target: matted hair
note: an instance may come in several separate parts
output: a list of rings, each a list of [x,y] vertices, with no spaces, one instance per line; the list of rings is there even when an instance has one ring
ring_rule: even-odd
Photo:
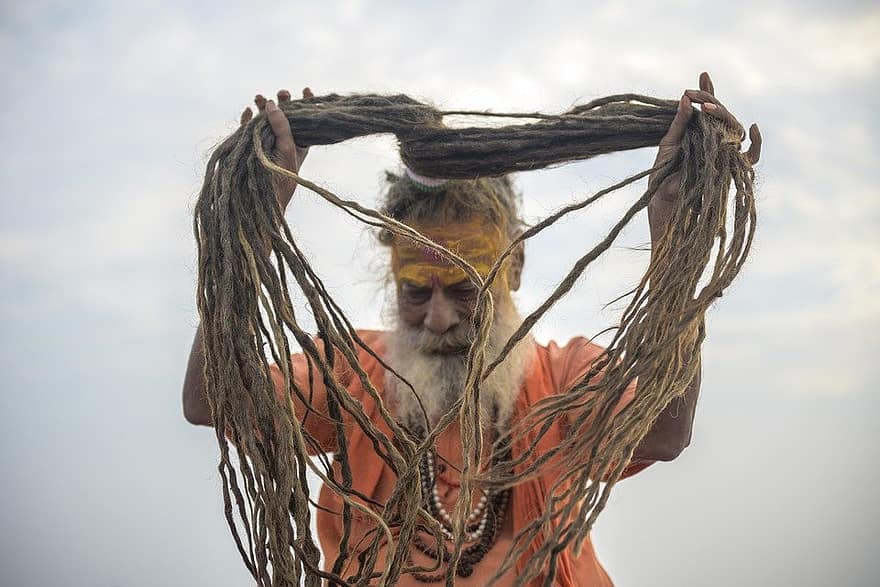
[[[531,519],[518,528],[490,583],[515,568],[515,586],[571,581],[556,577],[568,550],[578,553],[635,450],[666,406],[684,393],[699,371],[706,312],[737,276],[746,261],[756,226],[754,155],[741,152],[742,129],[695,110],[678,150],[669,158],[555,212],[516,236],[517,244],[535,236],[569,214],[643,178],[653,178],[598,244],[583,252],[547,298],[525,318],[494,359],[490,351],[493,297],[479,294],[473,313],[476,335],[469,350],[467,384],[456,404],[422,440],[401,425],[385,404],[368,365],[388,365],[359,333],[313,268],[286,221],[274,191],[273,177],[287,176],[360,221],[439,252],[440,246],[408,225],[420,217],[443,220],[486,214],[512,229],[519,224],[509,183],[502,179],[455,182],[435,193],[415,193],[402,181],[393,182],[387,198],[386,215],[341,197],[270,160],[275,135],[265,115],[255,116],[213,151],[195,210],[194,229],[198,243],[198,302],[205,359],[206,393],[219,446],[224,514],[240,555],[258,585],[395,585],[403,573],[437,572],[449,584],[473,569],[467,539],[470,504],[476,490],[501,491],[512,488]],[[360,136],[394,133],[400,143],[401,160],[416,174],[429,177],[492,177],[661,143],[678,111],[680,102],[622,93],[579,105],[564,114],[440,111],[405,96],[330,95],[280,103],[301,146],[333,144]],[[612,247],[623,230],[653,200],[660,185],[679,172],[680,189],[667,227],[615,327],[613,340],[569,391],[531,405],[493,445],[511,447],[510,458],[484,468],[480,385],[557,302],[569,294],[590,265]],[[448,556],[443,523],[425,509],[420,470],[442,430],[456,420],[461,424],[462,484],[454,511],[454,541]],[[312,531],[307,470],[315,471],[342,506],[332,511],[341,527],[337,556],[321,570],[321,554]],[[364,465],[361,450],[368,450],[397,479],[388,498],[364,495],[354,472]],[[522,124],[452,128],[441,124],[451,114],[538,120]],[[429,529],[436,567],[429,569],[411,564],[410,551],[423,528]],[[324,442],[304,425],[306,418],[320,418],[335,440],[333,461],[323,455]],[[308,383],[293,378],[292,339],[298,343],[308,361]],[[635,380],[640,390],[623,411],[617,408]],[[314,381],[323,381],[326,392],[320,399],[310,392]],[[318,333],[305,331],[304,315],[313,317]],[[363,390],[363,403],[350,392],[352,382]],[[280,383],[271,374],[272,359],[283,374]],[[299,293],[307,298],[306,308],[293,301]],[[522,483],[540,478],[534,492]],[[279,402],[279,390],[292,399]]]
[[[386,170],[386,180],[389,186],[384,198],[382,210],[384,214],[401,222],[432,223],[453,223],[462,222],[478,217],[485,217],[503,229],[509,238],[513,239],[520,234],[525,224],[520,216],[521,195],[515,191],[509,176],[489,177],[474,179],[450,180],[441,187],[428,190],[418,185],[404,173],[399,175]],[[393,237],[390,231],[383,229],[378,236],[381,243],[389,244]]]

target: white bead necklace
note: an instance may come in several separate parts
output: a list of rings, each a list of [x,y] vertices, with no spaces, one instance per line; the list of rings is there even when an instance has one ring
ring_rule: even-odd
[[[440,497],[436,484],[435,463],[433,454],[430,450],[426,455],[423,465],[420,469],[422,479],[423,491],[430,501],[430,510],[437,521],[441,523],[441,528],[445,537],[450,540],[455,539],[452,532],[453,522]],[[481,495],[476,505],[467,518],[468,527],[473,529],[465,532],[465,541],[472,542],[480,539],[488,526],[488,504],[492,493],[481,488]]]

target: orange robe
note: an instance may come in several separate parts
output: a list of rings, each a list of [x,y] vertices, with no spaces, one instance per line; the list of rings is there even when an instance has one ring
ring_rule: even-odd
[[[549,396],[565,392],[583,377],[602,349],[583,338],[574,338],[563,348],[552,342],[546,346],[538,345],[524,381],[514,413],[514,418],[525,414],[530,406]],[[354,489],[384,504],[396,481],[396,475],[375,452],[371,441],[358,425],[350,425],[347,436]],[[589,537],[577,555],[567,550],[558,557],[555,584],[564,587],[612,587],[612,582],[598,560]],[[343,529],[342,515],[342,502],[333,491],[323,486],[320,496],[316,522],[325,562],[329,569],[339,553],[339,544]],[[552,481],[547,474],[522,483],[513,488],[508,516],[512,516],[514,534],[530,523],[543,508],[544,501]],[[337,378],[363,406],[365,412],[383,433],[390,437],[390,431],[379,416],[376,402],[366,392],[349,367],[341,367],[337,369]],[[326,421],[313,415],[306,420],[306,427],[329,453],[335,448],[335,430]],[[385,369],[370,355],[361,350],[358,357],[362,367],[375,387],[382,392]],[[374,526],[365,515],[353,511],[352,536],[349,542],[350,547]],[[308,361],[303,355],[294,355],[293,360],[295,378],[301,389],[308,389]],[[385,353],[384,332],[363,331],[358,334],[380,357]],[[560,442],[564,433],[561,426],[555,426],[538,442],[538,454]],[[634,461],[625,469],[624,477],[637,473],[649,465],[652,461]],[[514,446],[512,455],[515,459],[529,443],[529,438]],[[620,409],[633,398],[635,388],[633,384],[621,400]],[[324,391],[317,373],[311,389],[319,395]],[[273,376],[279,387],[283,380],[280,371],[273,365]],[[528,552],[517,563],[517,573],[521,571],[528,559]],[[531,584],[541,585],[540,577]],[[475,575],[480,571],[478,562],[475,568]],[[337,479],[340,472],[336,463]]]

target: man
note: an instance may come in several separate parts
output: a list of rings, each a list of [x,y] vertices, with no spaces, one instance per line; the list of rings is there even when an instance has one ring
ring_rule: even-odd
[[[398,421],[416,432],[426,433],[460,396],[467,370],[466,355],[473,332],[472,318],[477,290],[461,270],[422,247],[385,233],[381,240],[389,247],[396,290],[397,322],[390,332],[361,331],[361,337],[413,387],[415,394],[368,353],[360,353],[358,360]],[[521,229],[517,200],[507,178],[449,181],[426,178],[407,170],[400,176],[391,176],[384,211],[462,256],[483,276]],[[578,337],[562,347],[523,340],[483,384],[481,399],[487,436],[502,432],[539,400],[568,391],[585,374],[602,349]],[[536,508],[541,508],[547,483],[539,477],[502,492],[475,491],[457,585],[484,585],[498,570],[518,531],[527,525]],[[699,387],[697,375],[683,396],[669,404],[637,449],[623,476],[630,476],[654,462],[674,460],[689,443]],[[427,457],[420,467],[427,508],[448,533],[452,526],[450,515],[458,497],[462,451],[460,431],[455,422],[438,437],[435,454]],[[396,481],[393,472],[377,457],[368,438],[353,425],[346,437],[356,491],[381,504],[388,499]],[[524,255],[521,247],[508,261],[493,287],[495,313],[486,356],[492,360],[521,321],[510,295],[520,287]],[[715,99],[711,79],[705,73],[700,76],[700,90],[687,90],[680,100],[678,112],[658,151],[657,162],[673,156],[692,114],[692,103],[702,104],[702,111],[742,130],[740,123]],[[611,584],[588,539],[579,552],[563,551],[557,562],[555,581],[558,585],[606,586]],[[183,393],[185,417],[193,424],[213,425],[204,392],[201,332],[197,332],[188,366]],[[257,108],[266,115],[276,136],[274,158],[282,166],[297,173],[307,151],[297,147],[285,116],[274,103],[257,96]],[[326,488],[322,492],[316,521],[327,567],[337,559],[342,528],[340,499]],[[661,184],[648,208],[652,243],[661,238],[676,203],[679,176],[672,176]],[[412,562],[430,569],[443,557],[427,535],[418,534],[409,554]],[[346,364],[337,366],[337,378],[370,415],[378,409]],[[337,429],[322,418],[310,417],[305,424],[325,452],[335,451]],[[441,580],[443,572],[403,574],[398,585],[408,586]],[[289,203],[296,185],[288,179],[278,179],[274,188],[283,208]],[[299,387],[308,388],[308,361],[300,354],[292,358]],[[366,516],[355,517],[350,544],[355,544],[372,529]],[[280,401],[291,401],[297,414],[306,413],[298,398],[284,397],[281,371],[273,370]],[[324,384],[316,379],[309,390],[316,411],[326,405]],[[752,144],[745,155],[753,165],[760,155],[761,136],[754,125],[750,130]],[[527,556],[503,575],[498,585],[512,585]],[[561,441],[563,432],[554,426],[543,442]],[[350,575],[358,569],[355,555],[342,564]],[[507,455],[487,454],[489,460],[517,457],[515,445]],[[621,401],[619,410],[639,391],[631,388]],[[278,92],[278,101],[290,100],[289,92]],[[244,124],[253,116],[249,108],[241,117]],[[380,552],[380,569],[386,553]]]

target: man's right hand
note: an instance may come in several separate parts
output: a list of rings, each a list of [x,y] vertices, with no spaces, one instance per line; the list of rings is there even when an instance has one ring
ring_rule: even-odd
[[[258,94],[254,100],[259,112],[265,114],[275,135],[275,145],[270,156],[278,165],[295,173],[299,172],[300,167],[308,152],[308,148],[301,148],[296,146],[291,128],[286,117],[276,103]],[[274,175],[273,182],[278,201],[284,211],[290,201],[297,184],[294,179]],[[253,117],[253,110],[249,107],[242,112],[240,121],[242,125],[246,125]],[[278,104],[282,104],[289,101],[291,96],[289,91],[280,89],[277,93]],[[312,98],[314,93],[307,87],[302,90],[302,98]]]

